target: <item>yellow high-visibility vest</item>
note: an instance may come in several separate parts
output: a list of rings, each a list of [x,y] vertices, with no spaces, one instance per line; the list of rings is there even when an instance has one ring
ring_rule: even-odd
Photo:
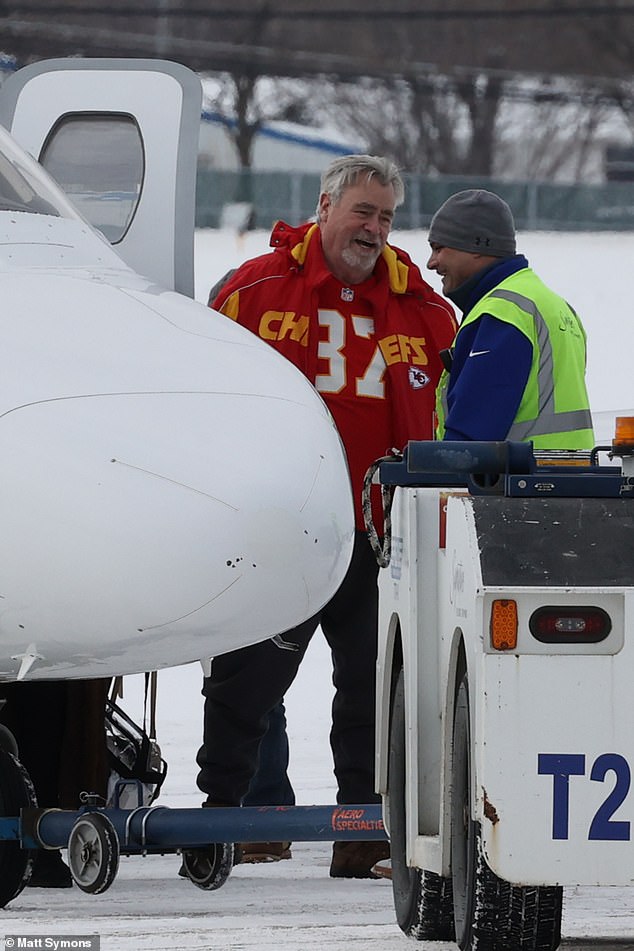
[[[463,321],[456,338],[464,328],[486,313],[515,327],[530,340],[533,353],[531,368],[524,392],[514,420],[504,439],[518,441],[532,441],[536,449],[588,449],[594,446],[592,421],[585,381],[586,353],[586,333],[578,317],[566,301],[547,287],[529,267],[514,273],[481,298]],[[436,407],[438,422],[436,436],[443,439],[449,374],[444,372],[438,385]]]

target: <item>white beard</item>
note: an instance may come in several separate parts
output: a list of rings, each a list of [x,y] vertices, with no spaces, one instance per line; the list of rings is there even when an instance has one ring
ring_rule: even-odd
[[[342,253],[342,258],[348,267],[355,270],[368,275],[372,272],[380,253],[378,250],[372,255],[356,252],[351,248],[346,248]]]

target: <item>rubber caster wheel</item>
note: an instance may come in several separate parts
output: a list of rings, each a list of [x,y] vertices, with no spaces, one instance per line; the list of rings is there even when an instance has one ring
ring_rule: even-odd
[[[196,886],[205,890],[214,890],[220,888],[227,880],[233,867],[234,853],[234,843],[216,843],[202,848],[188,849],[182,851],[182,864],[187,877]]]
[[[73,880],[80,889],[87,893],[98,894],[108,889],[114,881],[118,870],[120,849],[116,831],[111,821],[103,813],[86,813],[76,820],[68,839],[68,863]]]

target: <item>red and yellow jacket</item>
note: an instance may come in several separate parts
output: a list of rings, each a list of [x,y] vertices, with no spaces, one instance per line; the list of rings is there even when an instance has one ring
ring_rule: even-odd
[[[403,448],[408,439],[433,439],[435,391],[442,369],[438,351],[451,346],[457,327],[452,308],[424,280],[418,268],[404,251],[387,244],[370,278],[362,284],[345,287],[330,273],[323,255],[318,224],[306,224],[295,228],[278,221],[269,241],[275,250],[248,261],[231,274],[209,304],[264,339],[297,366],[316,387],[327,404],[338,427],[347,452],[355,498],[358,527],[363,528],[360,501],[363,476],[369,465],[391,447]]]

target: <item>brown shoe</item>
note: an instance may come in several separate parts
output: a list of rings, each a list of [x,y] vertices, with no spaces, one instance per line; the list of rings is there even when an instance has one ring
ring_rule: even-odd
[[[290,847],[291,842],[266,842],[262,843],[241,843],[239,847],[241,851],[241,864],[249,864],[275,862],[282,860],[291,859],[292,855]]]
[[[373,874],[378,878],[385,878],[391,880],[392,878],[392,868],[390,859],[386,859],[378,862],[372,867]]]
[[[374,871],[375,864],[390,857],[389,843],[385,841],[350,841],[348,842],[335,842],[333,846],[333,854],[330,869],[330,877],[337,878],[370,878],[374,879],[380,877]]]

